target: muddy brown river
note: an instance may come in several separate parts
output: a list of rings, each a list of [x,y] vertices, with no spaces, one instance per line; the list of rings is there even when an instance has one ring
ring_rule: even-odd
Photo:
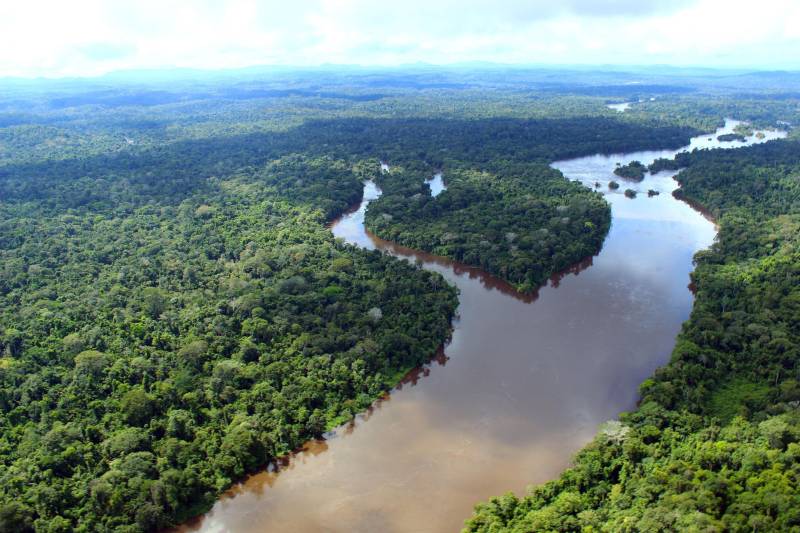
[[[460,305],[451,341],[432,363],[416,372],[369,411],[318,441],[308,442],[304,450],[233,487],[206,515],[184,526],[183,530],[292,533],[331,532],[457,532],[477,502],[511,490],[521,495],[528,484],[537,484],[556,477],[569,464],[571,456],[592,438],[600,424],[635,406],[638,384],[668,361],[675,337],[693,305],[688,287],[693,254],[714,242],[715,225],[670,194],[677,186],[670,172],[648,175],[642,183],[628,183],[612,174],[615,164],[638,160],[648,164],[658,157],[672,157],[676,151],[650,151],[624,154],[597,155],[553,163],[568,179],[576,179],[591,187],[598,180],[612,207],[612,227],[600,254],[540,289],[537,296],[519,296],[506,284],[475,269],[390,244],[367,233],[363,225],[365,208],[381,193],[372,182],[366,182],[363,204],[331,226],[334,234],[357,246],[381,249],[402,258],[421,261],[425,269],[438,272],[460,289]],[[736,121],[730,121],[720,131],[693,139],[689,149],[746,145],[716,141],[717,135],[731,131]],[[621,194],[625,187],[641,191],[634,200]],[[606,187],[612,178],[623,184],[616,193]],[[778,137],[778,132],[768,132],[764,140],[753,137],[747,144]],[[648,198],[647,189],[656,189],[662,194]]]

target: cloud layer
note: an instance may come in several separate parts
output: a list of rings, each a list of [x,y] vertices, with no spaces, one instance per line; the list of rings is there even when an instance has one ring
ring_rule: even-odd
[[[534,64],[661,64],[779,68],[800,68],[800,25],[800,3],[795,0],[762,0],[755,2],[728,0],[409,0],[382,3],[374,0],[301,0],[292,2],[267,0],[76,0],[70,1],[14,0],[0,4],[0,76],[34,76],[93,75],[119,69],[164,67],[231,68],[260,64],[313,65],[332,63],[391,65],[414,62],[445,63],[476,61]]]

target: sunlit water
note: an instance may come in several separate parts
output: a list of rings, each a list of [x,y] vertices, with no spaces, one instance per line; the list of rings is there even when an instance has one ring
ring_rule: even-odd
[[[610,192],[605,185],[612,179],[625,182],[612,174],[616,164],[637,160],[647,164],[659,157],[672,157],[676,151],[649,151],[624,154],[591,156],[553,163],[570,179],[578,179],[592,188],[598,180],[612,207],[613,224],[600,254],[532,295],[517,295],[508,285],[475,269],[393,245],[366,233],[363,224],[367,204],[381,193],[372,181],[365,184],[363,204],[332,225],[334,235],[363,248],[377,248],[408,260],[419,260],[426,269],[438,272],[460,289],[460,304],[451,342],[433,363],[417,372],[370,411],[319,441],[308,442],[304,450],[235,486],[205,516],[184,527],[189,530],[252,532],[450,532],[459,530],[475,503],[511,490],[521,494],[528,483],[540,483],[557,476],[569,463],[571,456],[592,438],[600,424],[635,406],[638,384],[668,359],[681,323],[688,317],[693,299],[687,287],[694,252],[710,245],[716,232],[712,223],[669,193],[677,186],[669,172],[647,177],[640,183],[624,183],[618,192]],[[690,148],[744,145],[716,141],[716,136],[734,129],[731,120],[721,131],[693,139]],[[660,196],[627,198],[621,192],[629,187],[641,191],[660,190]]]

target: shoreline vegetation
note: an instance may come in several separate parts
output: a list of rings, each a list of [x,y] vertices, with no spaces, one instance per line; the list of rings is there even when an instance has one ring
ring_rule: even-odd
[[[717,140],[724,142],[736,141],[743,142],[747,141],[745,135],[738,133],[730,133],[717,136]]]
[[[610,210],[602,197],[566,180],[560,173],[538,166],[532,170],[519,168],[500,175],[455,170],[448,172],[448,189],[435,198],[408,190],[406,184],[416,180],[397,167],[376,179],[384,194],[368,206],[365,223],[368,230],[383,239],[479,268],[510,283],[521,293],[533,293],[553,275],[598,252],[610,225]],[[550,248],[548,255],[541,250]],[[543,187],[551,188],[543,193]]]
[[[587,236],[516,287],[531,292],[551,275],[597,252],[608,227],[608,207],[601,198],[546,166],[547,157],[590,153],[609,143],[615,148],[681,145],[694,129],[627,125],[608,120],[476,121],[466,137],[461,122],[418,120],[386,121],[344,119],[308,123],[285,133],[183,142],[132,153],[6,165],[0,169],[6,235],[13,236],[7,253],[21,268],[4,280],[2,386],[6,425],[27,419],[36,422],[27,433],[4,432],[7,466],[0,514],[26,527],[44,529],[69,524],[154,530],[205,512],[231,484],[354,416],[395,385],[407,369],[424,364],[446,338],[457,303],[455,291],[438,276],[386,256],[336,244],[325,224],[359,199],[362,179],[398,176],[397,188],[410,189],[410,174],[381,173],[379,161],[363,153],[370,142],[395,148],[382,157],[426,172],[413,175],[413,187],[422,188],[431,168],[447,168],[448,189],[435,199],[441,204],[477,190],[505,216],[519,217],[530,206],[543,211],[540,242],[560,248],[573,230]],[[417,163],[389,155],[418,154],[425,129],[432,139],[446,135],[449,157]],[[479,172],[462,163],[476,144],[494,157]],[[596,127],[608,133],[608,138],[559,147],[559,143]],[[55,485],[65,491],[54,508],[36,502]],[[530,245],[498,231],[510,251]],[[50,319],[42,323],[20,309],[42,309]],[[31,224],[48,237],[44,242],[32,240]],[[535,163],[496,159],[505,152]],[[546,145],[528,142],[551,131]],[[455,204],[448,210],[456,215],[467,206]],[[523,203],[503,210],[512,197]],[[562,204],[562,191],[576,199]],[[58,294],[58,303],[49,303],[49,294]]]
[[[384,255],[337,243],[324,224],[361,196],[361,178],[379,173],[378,160],[349,163],[327,157],[274,156],[245,173],[236,169],[259,149],[237,142],[194,153],[194,146],[174,146],[152,157],[83,160],[78,171],[88,179],[69,176],[72,163],[0,168],[5,269],[0,288],[3,301],[0,370],[4,463],[0,529],[20,531],[81,527],[150,531],[182,521],[207,510],[232,483],[350,419],[396,385],[408,371],[428,362],[448,337],[457,304],[456,291],[436,275]],[[108,174],[119,176],[110,188],[100,185]],[[27,431],[9,431],[22,422]],[[212,171],[206,158],[217,160]]]
[[[549,158],[588,153],[608,145],[613,149],[681,145],[695,130],[689,127],[628,124],[605,118],[448,120],[343,118],[309,121],[283,131],[190,138],[160,145],[127,144],[124,150],[101,154],[90,134],[57,159],[38,159],[39,144],[21,148],[0,165],[2,239],[0,401],[2,407],[0,521],[22,531],[84,528],[147,531],[173,525],[208,509],[231,484],[354,416],[395,385],[407,369],[424,364],[448,336],[457,303],[455,291],[438,276],[386,256],[336,243],[325,224],[360,198],[364,178],[382,178],[375,147],[388,147],[381,159],[403,162],[420,189],[431,169],[446,168],[448,189],[435,199],[442,204],[473,188],[500,207],[508,191],[522,204],[501,215],[520,216],[516,209],[531,205],[551,214],[537,243],[561,247],[561,236],[577,229],[588,239],[545,269],[549,274],[591,255],[601,243],[608,211],[605,202],[547,167]],[[49,142],[50,129],[12,127],[4,133],[17,142],[23,133]],[[503,233],[500,242],[525,249],[529,241],[518,242]],[[560,190],[577,196],[572,204],[556,201]],[[520,172],[515,182],[504,184],[495,176]],[[545,273],[536,273],[522,288],[532,290]]]

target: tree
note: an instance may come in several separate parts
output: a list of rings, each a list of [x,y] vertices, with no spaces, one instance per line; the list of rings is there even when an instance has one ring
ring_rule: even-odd
[[[134,387],[123,396],[120,402],[120,408],[128,423],[135,426],[142,426],[148,423],[155,411],[155,403],[152,397],[145,392],[141,387]]]

